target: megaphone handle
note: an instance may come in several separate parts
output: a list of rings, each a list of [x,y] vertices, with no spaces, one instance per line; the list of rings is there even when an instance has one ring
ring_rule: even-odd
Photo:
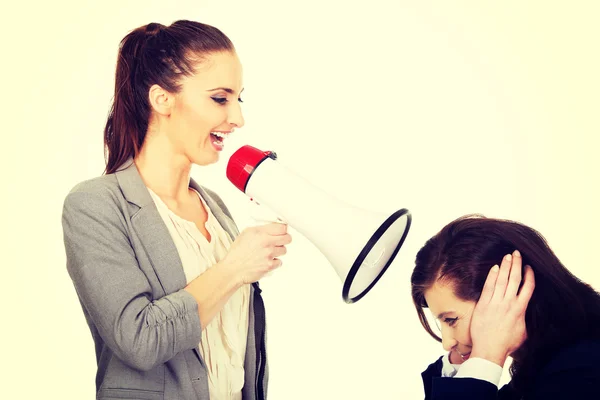
[[[254,222],[254,226],[265,225],[271,223],[280,223],[285,224],[286,222],[280,217],[266,206],[260,204],[256,201],[254,199],[250,199],[252,203],[251,218]],[[263,276],[263,278],[269,277],[274,273],[271,271]]]

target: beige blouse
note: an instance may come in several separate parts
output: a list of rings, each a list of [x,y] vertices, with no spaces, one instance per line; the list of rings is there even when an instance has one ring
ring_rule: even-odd
[[[210,395],[211,400],[242,400],[241,391],[244,385],[244,364],[248,327],[249,301],[250,289],[249,285],[245,285],[235,292],[223,308],[203,330],[199,349],[207,366]],[[226,254],[232,243],[228,234],[221,226],[200,194],[196,192],[208,213],[208,218],[205,225],[211,237],[211,242],[207,240],[194,223],[177,216],[152,190],[148,189],[173,239],[182,262],[186,279],[188,283],[221,260]]]

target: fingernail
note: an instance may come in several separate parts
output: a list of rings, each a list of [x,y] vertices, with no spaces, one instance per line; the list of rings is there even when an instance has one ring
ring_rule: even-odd
[[[511,261],[512,257],[509,253],[508,255],[505,256],[505,260],[507,261]]]
[[[519,251],[517,250],[515,250],[513,254],[514,254],[515,257],[519,257],[521,256]]]
[[[494,265],[492,268],[493,273],[494,272],[498,272],[499,268],[499,267],[498,265]]]

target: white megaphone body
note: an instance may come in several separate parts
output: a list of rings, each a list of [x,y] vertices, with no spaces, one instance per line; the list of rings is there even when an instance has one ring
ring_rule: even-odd
[[[390,215],[376,213],[358,208],[336,199],[313,185],[278,162],[276,154],[271,151],[265,151],[246,145],[237,150],[229,159],[226,172],[228,179],[240,190],[260,205],[264,205],[277,214],[279,221],[286,223],[302,234],[317,247],[333,266],[343,283],[342,296],[347,303],[352,303],[357,301],[370,291],[391,264],[407,236],[411,223],[411,213],[406,209],[401,209]]]

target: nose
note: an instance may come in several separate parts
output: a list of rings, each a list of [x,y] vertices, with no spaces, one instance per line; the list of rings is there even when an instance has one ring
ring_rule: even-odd
[[[450,351],[458,344],[451,333],[452,332],[448,332],[448,328],[442,327],[442,344],[445,351]]]
[[[243,116],[243,115],[240,104],[237,101],[233,107],[231,107],[228,117],[228,123],[232,126],[236,128],[240,128],[244,126],[245,122]]]

